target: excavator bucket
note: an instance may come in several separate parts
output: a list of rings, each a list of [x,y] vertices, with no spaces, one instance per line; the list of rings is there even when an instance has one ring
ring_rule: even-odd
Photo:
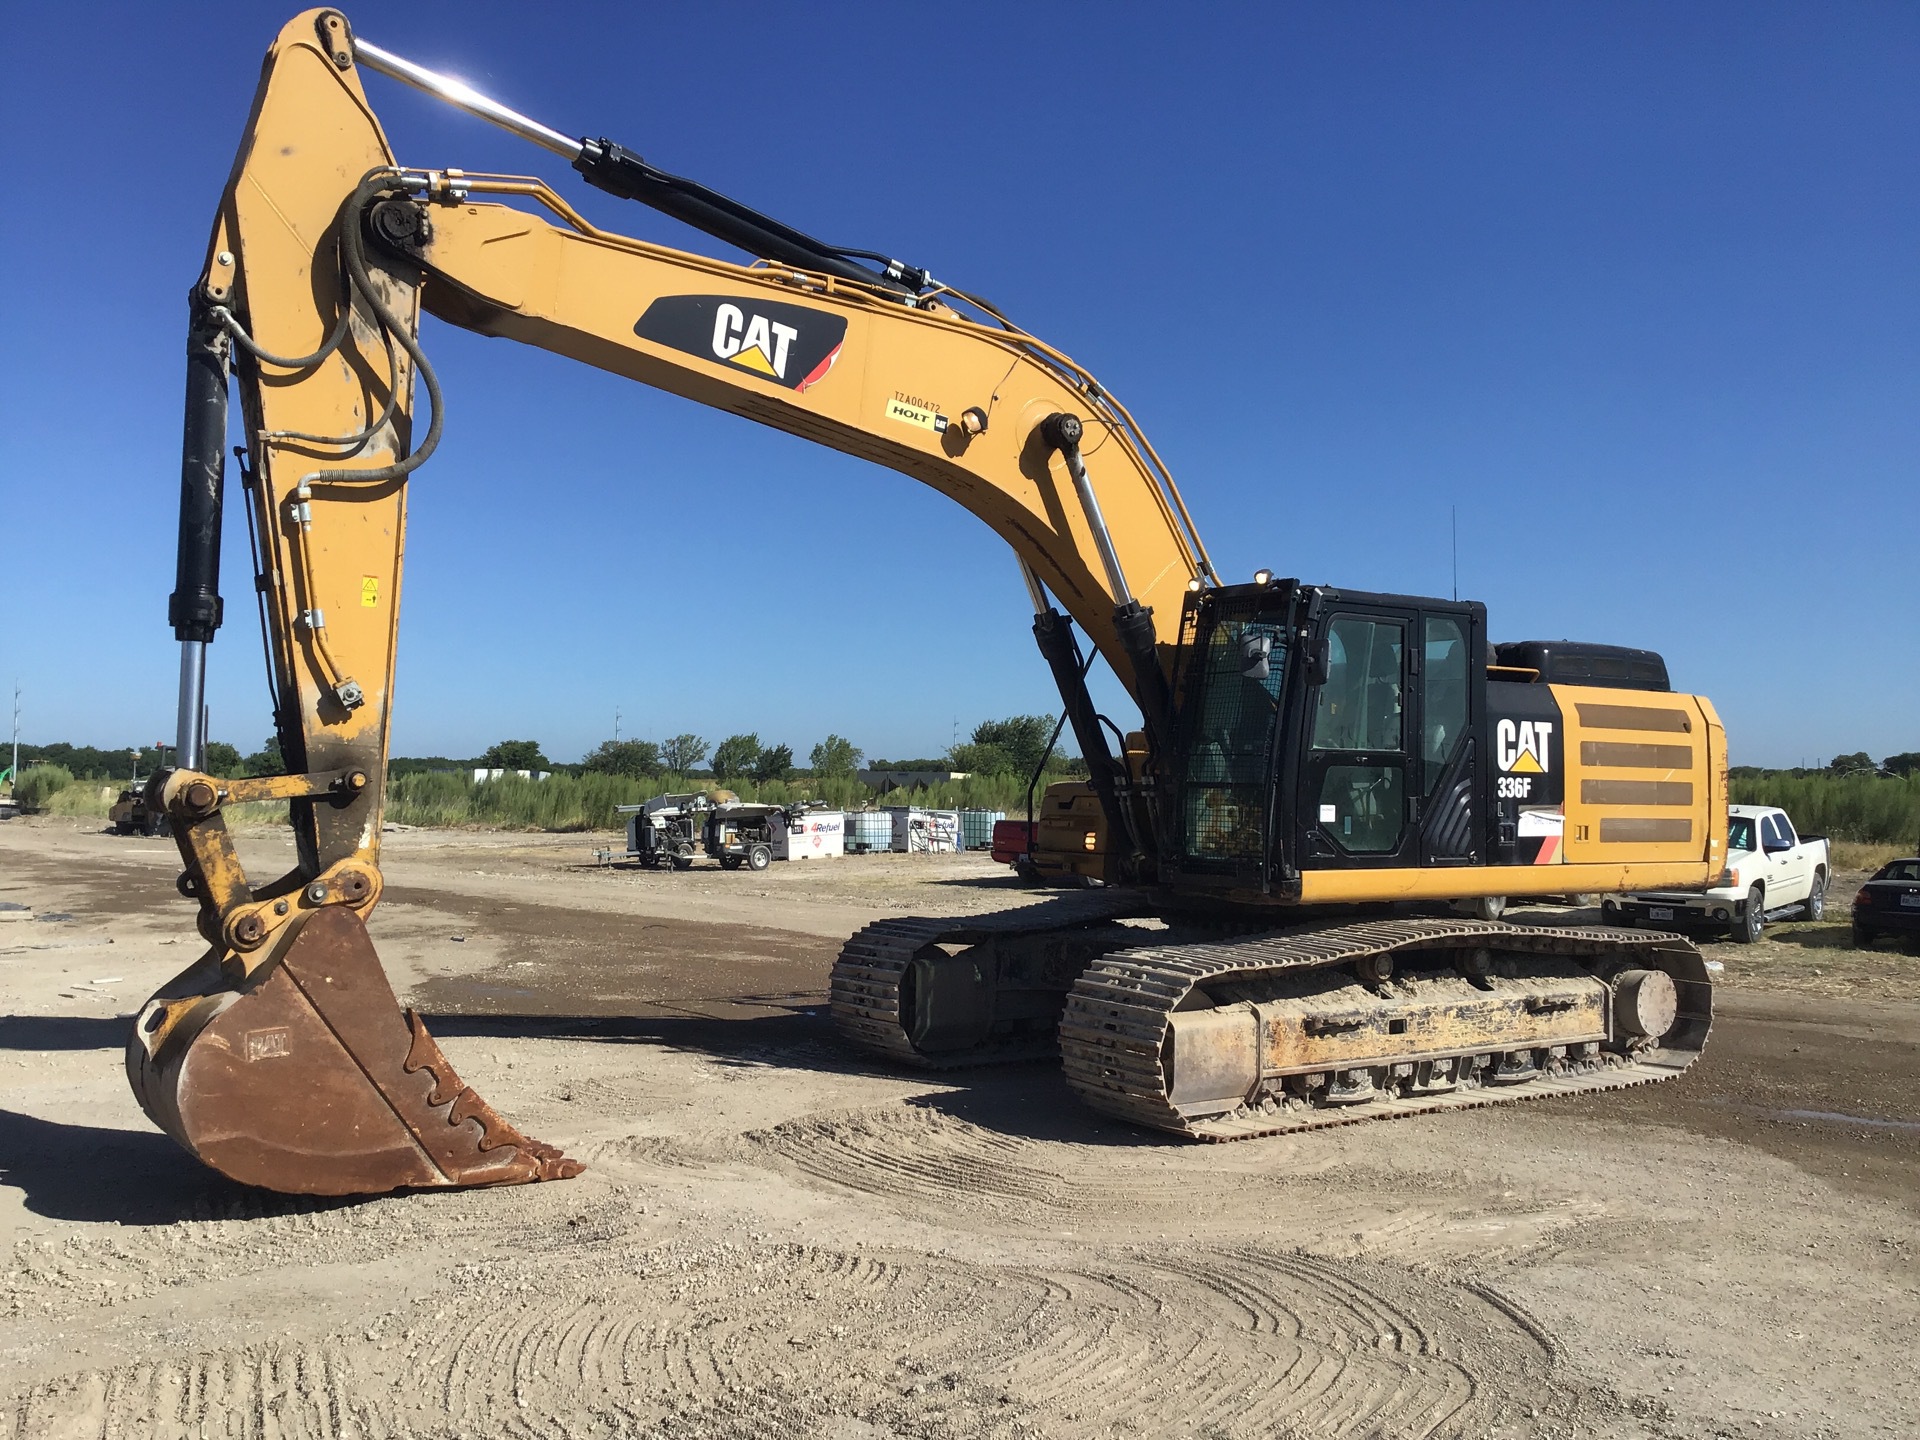
[[[462,1083],[417,1014],[400,1008],[359,915],[335,906],[307,914],[273,960],[236,988],[210,953],[156,994],[139,1015],[127,1052],[128,1076],[146,1114],[193,1155],[230,1179],[280,1192],[328,1195],[383,1193],[400,1189],[497,1185],[570,1178],[585,1166],[522,1134]]]

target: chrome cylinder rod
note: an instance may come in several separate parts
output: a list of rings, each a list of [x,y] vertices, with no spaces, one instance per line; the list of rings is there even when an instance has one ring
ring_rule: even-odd
[[[1063,449],[1063,456],[1082,506],[1104,568],[1116,608],[1128,604],[1133,598],[1078,447]]]
[[[370,69],[424,91],[570,160],[576,159],[583,153],[583,141],[566,136],[477,92],[463,81],[436,73],[374,45],[356,36],[354,42],[356,60]]]
[[[1049,608],[1049,602],[1043,585],[1036,573],[1025,560],[1021,559],[1019,564],[1022,577],[1028,591],[1035,615],[1045,614]]]
[[[206,642],[195,640],[181,641],[181,662],[176,737],[176,768],[198,770],[204,768],[206,740],[204,729],[205,707]]]

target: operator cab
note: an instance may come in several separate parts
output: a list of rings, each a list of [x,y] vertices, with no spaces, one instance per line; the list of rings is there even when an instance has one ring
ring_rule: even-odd
[[[1305,869],[1486,864],[1482,762],[1476,741],[1486,711],[1488,654],[1484,605],[1466,602],[1338,590],[1282,580],[1203,591],[1189,601],[1176,684],[1179,748],[1172,767],[1176,795],[1162,878],[1204,888],[1287,893]]]

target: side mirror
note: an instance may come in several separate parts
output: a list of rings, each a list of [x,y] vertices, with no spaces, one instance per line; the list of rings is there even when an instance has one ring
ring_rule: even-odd
[[[1764,851],[1769,854],[1786,852],[1794,847],[1785,841],[1769,839],[1764,842]]]
[[[1265,634],[1248,634],[1241,639],[1241,674],[1244,678],[1257,681],[1264,681],[1269,677],[1272,636]]]

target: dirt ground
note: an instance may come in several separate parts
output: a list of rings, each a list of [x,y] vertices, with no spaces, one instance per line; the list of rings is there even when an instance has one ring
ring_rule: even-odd
[[[590,864],[595,838],[410,832],[387,837],[388,894],[373,931],[402,997],[421,1007],[463,1076],[523,1127],[590,1163],[576,1181],[514,1189],[315,1203],[242,1190],[205,1171],[143,1120],[120,1072],[125,1030],[143,998],[197,953],[170,842],[94,834],[92,822],[0,823],[0,901],[32,908],[0,920],[0,1236],[13,1258],[0,1291],[0,1437],[1009,1437],[1842,1437],[1920,1434],[1920,1381],[1909,1358],[1920,1311],[1920,957],[1894,948],[1853,952],[1843,929],[1856,876],[1838,879],[1830,923],[1778,926],[1761,946],[1708,946],[1723,968],[1712,1042],[1694,1071],[1663,1086],[1233,1145],[1187,1146],[1096,1119],[1039,1063],[930,1078],[872,1066],[835,1043],[823,1002],[838,941],[883,913],[968,913],[1032,898],[983,857],[865,857],[736,873],[607,871]],[[291,859],[282,831],[257,830],[244,843],[263,872]]]

